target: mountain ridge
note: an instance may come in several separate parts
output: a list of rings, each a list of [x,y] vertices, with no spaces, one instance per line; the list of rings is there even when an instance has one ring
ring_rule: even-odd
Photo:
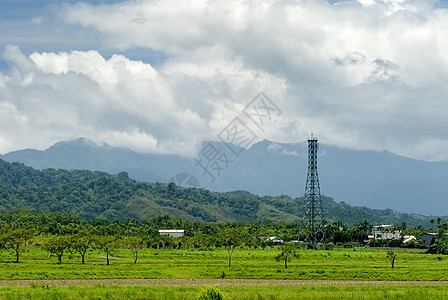
[[[132,219],[143,220],[159,215],[167,214],[176,217],[181,217],[193,221],[220,222],[254,222],[268,220],[276,222],[287,221],[299,222],[302,217],[304,198],[292,198],[284,195],[274,197],[268,196],[259,197],[246,191],[236,191],[224,193],[213,192],[202,188],[181,188],[172,183],[168,184],[138,182],[129,178],[127,173],[123,172],[113,175],[98,171],[51,169],[37,170],[20,163],[9,163],[0,159],[0,211],[27,210],[34,212],[57,212],[74,214],[85,219],[105,218],[111,221]],[[390,210],[376,210],[363,207],[353,207],[343,202],[337,203],[331,198],[323,196],[322,201],[327,222],[342,221],[351,226],[365,220],[373,224],[393,223],[398,224],[404,222],[411,226],[430,227],[431,217],[415,214],[405,214]]]
[[[199,180],[202,187],[215,191],[223,192],[237,190],[245,190],[258,195],[288,195],[292,197],[303,196],[306,178],[307,162],[307,143],[278,143],[265,140],[255,144],[249,149],[242,151],[239,157],[233,156],[226,150],[232,161],[213,182],[193,160],[176,155],[143,154],[122,148],[117,148],[107,145],[98,145],[85,139],[79,139],[74,141],[60,142],[43,151],[31,150],[24,150],[8,153],[0,157],[9,162],[18,161],[39,169],[54,168],[100,170],[113,174],[125,171],[135,180],[149,182],[169,182],[172,177],[181,172],[191,174]],[[401,156],[385,151],[358,151],[321,144],[319,150],[319,175],[322,193],[354,206],[364,206],[379,209],[390,208],[397,211],[429,215],[448,214],[448,201],[442,201],[448,193],[448,162],[431,162],[421,161]],[[224,143],[212,142],[214,146],[224,152],[227,148]]]

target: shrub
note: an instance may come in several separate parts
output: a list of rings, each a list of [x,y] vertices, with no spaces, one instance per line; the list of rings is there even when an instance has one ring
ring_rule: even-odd
[[[225,299],[225,295],[221,292],[219,288],[215,286],[205,286],[197,296],[196,300],[221,300]]]

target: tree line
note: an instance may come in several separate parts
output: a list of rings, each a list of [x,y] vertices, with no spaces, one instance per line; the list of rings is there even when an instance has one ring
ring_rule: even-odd
[[[256,222],[230,222],[224,223],[189,221],[180,217],[172,217],[168,215],[158,215],[144,221],[129,220],[112,222],[106,219],[95,219],[85,220],[72,214],[63,214],[59,212],[49,213],[42,212],[38,213],[24,211],[0,212],[0,249],[14,252],[17,263],[20,259],[20,255],[28,246],[38,246],[55,256],[61,262],[64,254],[68,252],[80,255],[81,263],[85,263],[85,255],[88,249],[102,249],[106,254],[106,260],[108,265],[110,251],[117,249],[131,249],[134,254],[134,263],[138,262],[138,251],[145,248],[166,249],[226,248],[228,254],[230,267],[233,251],[238,247],[266,248],[278,242],[268,238],[274,236],[286,242],[297,239],[300,231],[304,235],[303,224],[299,220],[292,222],[273,222],[268,220]],[[346,226],[341,220],[326,225],[325,229],[328,245],[337,245],[351,247],[358,245],[364,245],[373,226],[366,221],[360,222],[356,225],[351,227]],[[404,235],[413,235],[417,237],[424,232],[432,231],[437,233],[429,249],[430,252],[448,253],[448,224],[439,219],[433,222],[436,228],[409,227],[404,223],[397,227]],[[159,235],[158,229],[185,229],[185,236],[178,238]],[[390,246],[401,247],[400,240],[390,240],[385,243],[380,240],[376,240],[376,246]],[[285,265],[289,256],[284,253]],[[417,242],[412,247],[423,246]]]

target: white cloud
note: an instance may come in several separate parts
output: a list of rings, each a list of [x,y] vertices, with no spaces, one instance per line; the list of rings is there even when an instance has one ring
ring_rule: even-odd
[[[9,46],[4,53],[13,66],[13,72],[5,77],[0,98],[1,112],[6,115],[1,119],[9,125],[2,126],[1,135],[10,142],[0,145],[3,152],[13,145],[28,143],[28,146],[36,146],[40,148],[61,138],[65,139],[82,136],[96,140],[100,138],[115,145],[128,146],[139,151],[168,152],[175,152],[176,141],[183,143],[196,130],[202,131],[205,127],[205,122],[196,113],[185,107],[180,107],[172,98],[170,89],[165,80],[149,65],[136,61],[132,61],[122,56],[114,56],[107,61],[95,51],[74,51],[70,53],[34,53],[28,57],[24,56],[17,47]],[[196,145],[193,141],[189,148],[184,148],[185,154],[191,154]]]
[[[267,148],[268,151],[273,152],[279,150],[283,149],[282,148],[282,146],[281,146],[277,143],[271,143]]]
[[[286,149],[285,148],[282,152],[283,155],[292,156],[300,156],[299,152],[295,150],[291,151],[290,151]]]
[[[97,142],[105,142],[114,146],[128,147],[141,152],[176,153],[187,156],[193,155],[203,140],[216,138],[216,134],[230,121],[229,115],[220,115],[224,108],[230,113],[238,113],[238,106],[234,102],[235,98],[246,97],[247,92],[271,84],[271,75],[244,69],[239,65],[227,65],[223,63],[217,63],[213,66],[181,63],[183,67],[177,69],[168,63],[161,71],[140,61],[134,61],[120,55],[114,55],[107,60],[96,51],[78,51],[55,53],[33,53],[27,57],[15,46],[7,46],[4,55],[13,68],[10,74],[0,76],[0,109],[4,125],[0,131],[0,135],[4,141],[0,146],[0,151],[5,152],[25,147],[44,148],[59,140],[65,140],[83,136]]]
[[[448,110],[448,39],[445,34],[448,23],[448,9],[433,9],[435,1],[417,0],[372,0],[346,1],[331,5],[322,0],[308,1],[213,1],[143,0],[95,5],[80,3],[60,6],[58,13],[67,30],[82,29],[78,36],[99,36],[98,47],[109,51],[142,48],[163,53],[167,58],[157,67],[119,55],[106,59],[96,51],[83,51],[35,53],[27,57],[19,53],[17,48],[9,47],[4,55],[13,67],[11,73],[0,75],[0,89],[7,92],[0,95],[0,103],[15,108],[16,129],[2,129],[0,136],[5,141],[0,151],[26,146],[43,145],[49,142],[82,135],[97,140],[103,139],[113,145],[130,145],[135,149],[159,152],[191,152],[200,141],[214,138],[259,91],[264,91],[282,110],[282,116],[271,123],[258,137],[281,142],[302,142],[312,130],[323,142],[360,149],[385,149],[413,157],[427,159],[448,159],[448,126],[445,115]],[[28,143],[14,135],[19,130],[32,132]],[[36,129],[43,131],[44,137],[34,138]]]
[[[38,25],[42,25],[44,23],[45,19],[44,17],[35,17],[31,19],[31,22],[34,24]]]

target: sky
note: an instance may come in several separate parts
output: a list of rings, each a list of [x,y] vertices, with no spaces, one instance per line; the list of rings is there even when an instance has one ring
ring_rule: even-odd
[[[200,148],[203,141],[218,140],[236,117],[241,117],[248,105],[261,91],[278,109],[262,127],[247,123],[257,140],[266,139],[277,142],[303,142],[312,131],[323,143],[354,149],[385,150],[409,157],[431,161],[448,161],[448,1],[416,0],[354,0],[350,1],[294,0],[261,1],[257,0],[182,0],[84,1],[0,0],[0,153],[29,148],[44,150],[56,142],[84,137],[96,142],[147,153],[161,153],[193,156]]]

